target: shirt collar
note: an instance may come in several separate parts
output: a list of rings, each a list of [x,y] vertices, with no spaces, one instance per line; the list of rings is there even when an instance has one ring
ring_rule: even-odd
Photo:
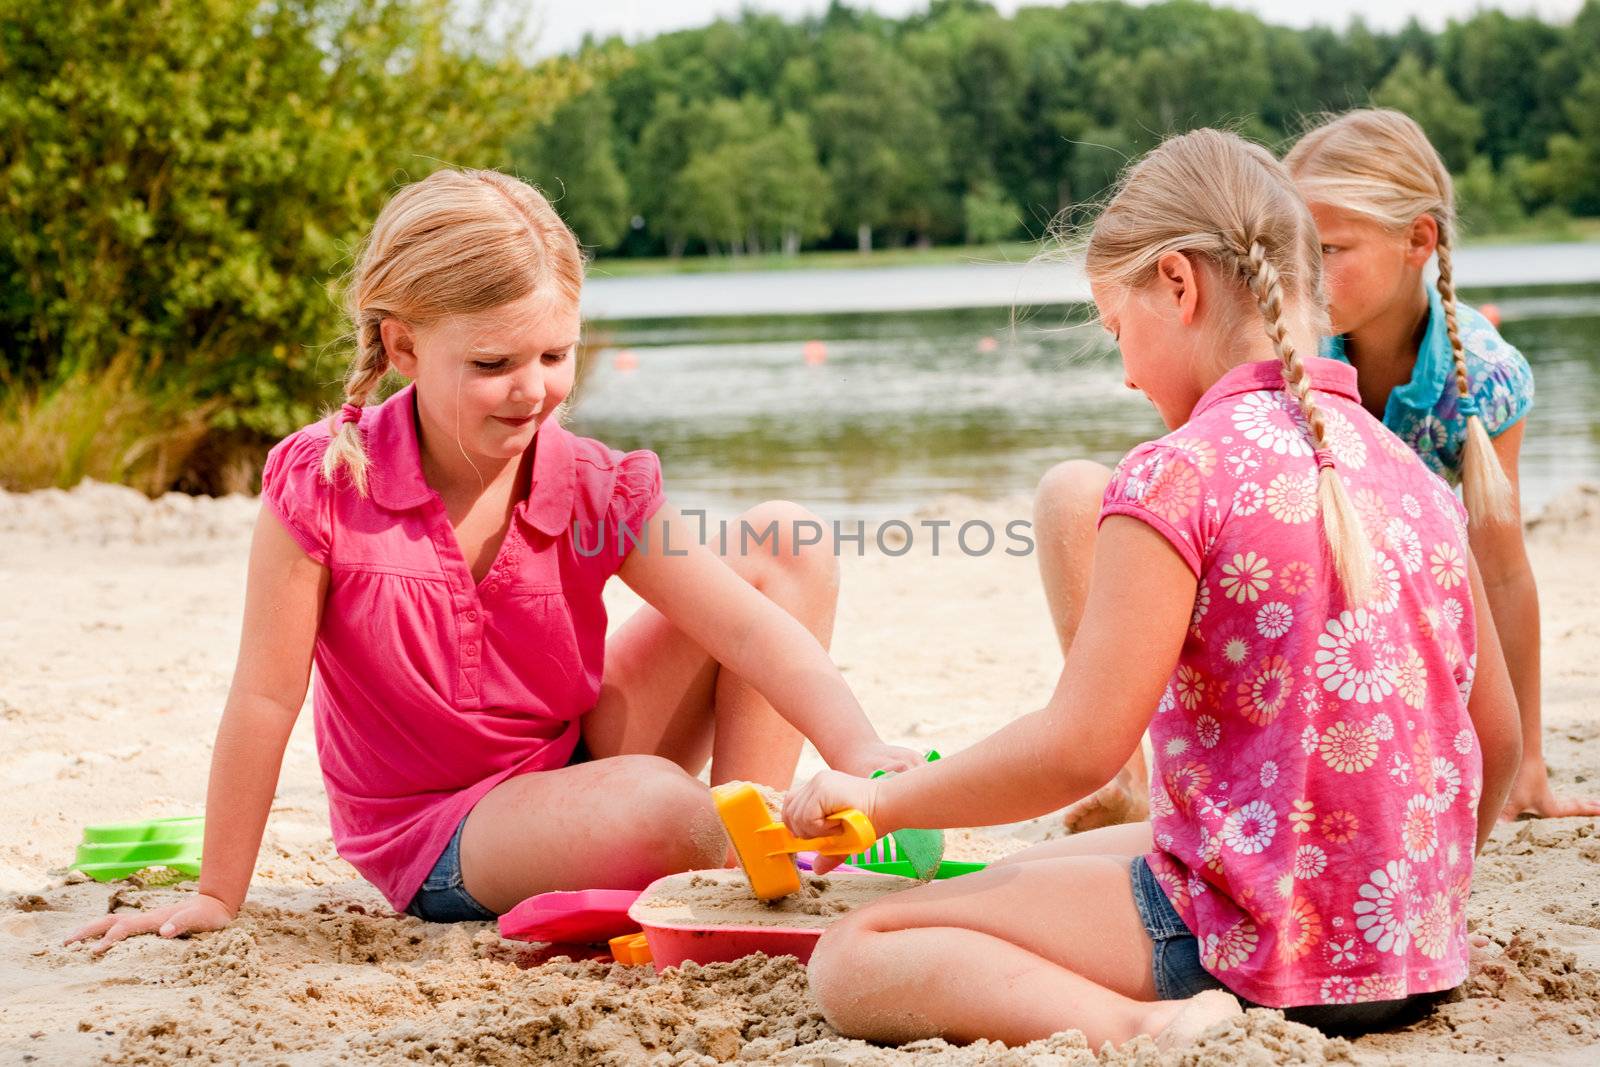
[[[1274,360],[1246,362],[1229,370],[1204,393],[1191,414],[1191,419],[1229,397],[1264,390],[1282,390],[1285,386],[1281,362]],[[1303,358],[1303,363],[1313,389],[1344,397],[1359,403],[1356,371],[1348,364],[1321,357]]]
[[[364,410],[360,425],[371,464],[369,471],[369,486],[372,499],[385,509],[397,511],[418,507],[437,496],[423,475],[414,411],[415,385],[408,385],[380,405]],[[566,529],[572,513],[575,490],[574,450],[571,433],[560,424],[559,413],[551,412],[540,425],[536,435],[530,489],[515,511],[542,532],[554,537]]]

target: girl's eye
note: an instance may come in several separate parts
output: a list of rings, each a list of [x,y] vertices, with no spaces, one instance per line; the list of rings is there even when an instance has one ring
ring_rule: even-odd
[[[568,354],[568,350],[564,350],[557,352],[548,352],[544,354],[543,360],[548,365],[557,365],[564,361]]]
[[[1327,256],[1339,251],[1339,247],[1325,244],[1321,246],[1322,255]]]
[[[473,361],[473,366],[480,371],[487,373],[491,373],[503,369],[509,361],[502,359],[487,361]]]

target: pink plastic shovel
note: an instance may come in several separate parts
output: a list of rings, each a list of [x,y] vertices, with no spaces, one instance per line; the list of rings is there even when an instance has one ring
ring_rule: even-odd
[[[637,931],[640,925],[628,918],[628,910],[641,894],[639,890],[592,889],[579,891],[551,892],[529,897],[499,918],[499,930],[502,938],[530,942],[550,942],[566,944],[604,944],[613,937]]]

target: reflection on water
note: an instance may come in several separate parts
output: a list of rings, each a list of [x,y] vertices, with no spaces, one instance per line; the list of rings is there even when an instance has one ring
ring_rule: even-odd
[[[1062,458],[1087,457],[1111,464],[1136,443],[1165,432],[1148,401],[1124,388],[1117,353],[1081,306],[1036,309],[1014,324],[1007,309],[838,316],[640,321],[598,326],[613,348],[597,353],[578,396],[572,428],[619,448],[650,447],[661,454],[674,503],[728,513],[773,496],[801,501],[831,519],[904,517],[946,493],[989,498],[1029,492],[1045,469]],[[1538,401],[1528,426],[1522,469],[1525,506],[1534,510],[1574,481],[1600,478],[1600,433],[1594,413],[1600,404],[1600,288],[1468,294],[1475,302],[1493,299],[1505,313],[1504,335],[1528,355],[1537,379]],[[826,343],[826,362],[808,366],[801,347],[809,339]],[[637,354],[636,369],[618,370],[612,354],[623,347]]]

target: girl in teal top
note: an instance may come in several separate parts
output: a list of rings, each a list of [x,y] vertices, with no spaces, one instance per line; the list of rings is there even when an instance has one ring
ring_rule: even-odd
[[[1533,377],[1526,361],[1482,315],[1456,300],[1452,264],[1455,219],[1451,179],[1437,153],[1415,121],[1394,110],[1354,110],[1308,132],[1287,155],[1286,162],[1311,210],[1322,246],[1332,336],[1323,353],[1355,365],[1362,402],[1441,476],[1462,487],[1470,518],[1470,545],[1484,576],[1490,613],[1501,637],[1518,701],[1523,733],[1523,764],[1502,817],[1598,815],[1600,800],[1557,796],[1551,788],[1541,746],[1539,615],[1537,592],[1523,537],[1518,490],[1518,463],[1526,416],[1533,404]],[[1439,272],[1436,286],[1425,285],[1423,269],[1436,254]],[[1383,529],[1383,515],[1363,515],[1370,528]],[[1429,620],[1429,625],[1452,625],[1451,619]]]

